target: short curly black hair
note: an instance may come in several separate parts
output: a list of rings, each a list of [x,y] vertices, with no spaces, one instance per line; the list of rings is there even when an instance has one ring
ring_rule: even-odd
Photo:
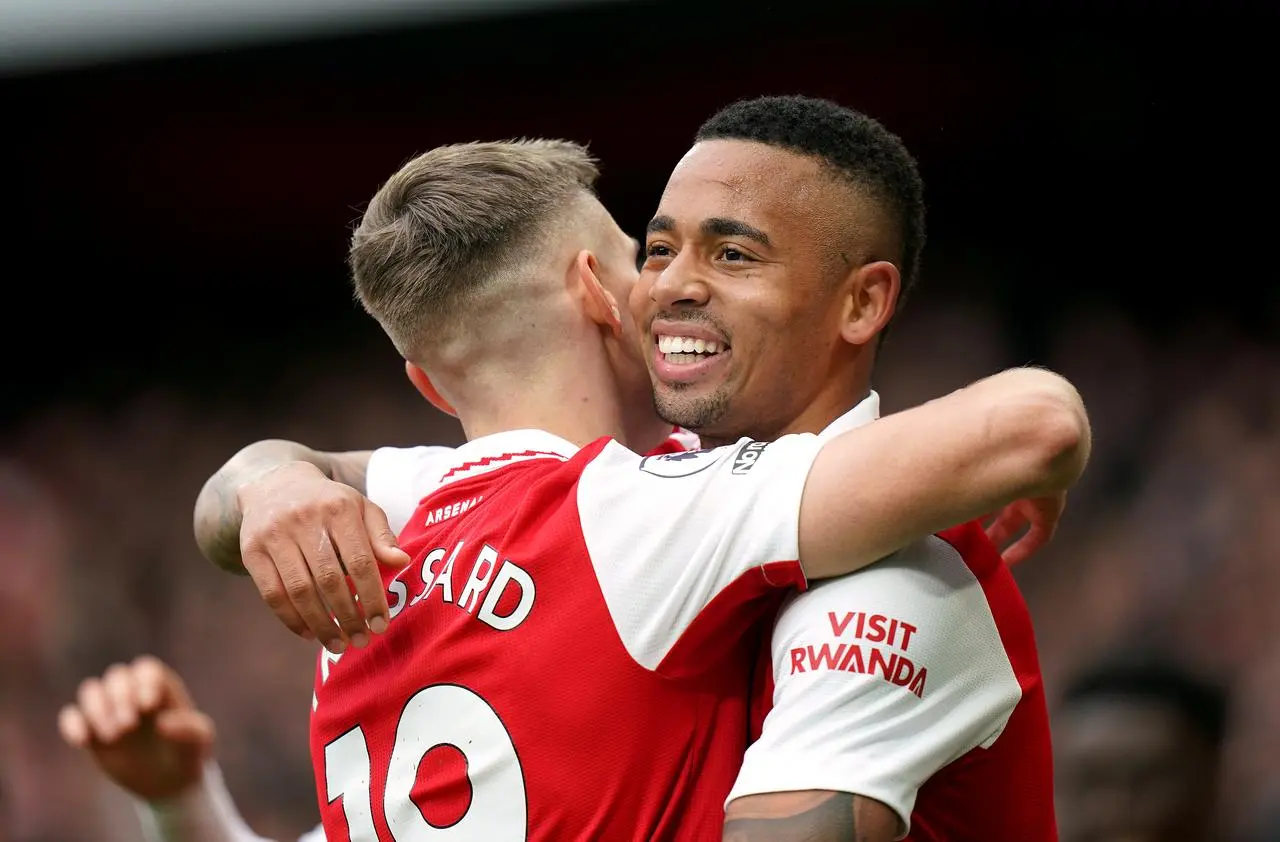
[[[897,222],[903,250],[897,263],[902,276],[899,304],[917,282],[926,234],[924,188],[917,164],[901,139],[872,117],[827,100],[794,95],[761,97],[739,101],[725,107],[701,124],[694,141],[731,140],[753,141],[818,158],[854,184],[869,192]]]

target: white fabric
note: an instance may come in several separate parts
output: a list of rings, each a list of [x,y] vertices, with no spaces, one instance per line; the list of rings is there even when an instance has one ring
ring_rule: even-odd
[[[326,842],[326,838],[322,823],[299,837],[298,842]]]
[[[798,519],[801,496],[811,466],[821,446],[815,435],[792,435],[767,444],[744,439],[735,444],[711,450],[641,457],[612,442],[583,470],[577,497],[584,537],[607,604],[626,649],[638,663],[655,669],[695,618],[717,594],[753,568],[773,562],[798,560]]]
[[[761,738],[750,747],[728,800],[751,794],[815,789],[855,793],[884,802],[908,825],[918,788],[937,771],[974,748],[989,746],[1000,734],[1021,697],[1021,688],[1005,652],[982,588],[957,551],[939,538],[929,537],[856,574],[819,583],[794,598],[781,612],[773,634],[774,706],[765,721]]]
[[[366,496],[386,513],[391,530],[398,535],[408,521],[423,496],[438,485],[439,479],[454,457],[455,448],[440,446],[419,446],[408,448],[384,447],[372,451],[366,470]]]
[[[148,842],[271,842],[254,833],[245,823],[226,788],[220,770],[215,763],[211,762],[206,765],[201,783],[195,790],[170,800],[151,802],[135,800],[144,839]]]
[[[781,611],[773,633],[774,706],[765,721],[761,738],[750,747],[728,801],[750,794],[814,789],[855,793],[881,801],[896,811],[907,829],[918,788],[937,771],[975,747],[990,745],[1000,734],[1022,695],[982,588],[956,549],[931,535],[865,570],[821,583],[791,599]],[[874,392],[820,434],[823,441],[879,418],[879,396]],[[883,618],[879,633],[868,624],[874,615]],[[893,639],[874,640],[893,629]]]
[[[643,457],[612,441],[585,467],[578,486],[577,503],[584,540],[608,607],[624,645],[639,664],[655,670],[703,609],[728,586],[752,569],[771,562],[798,561],[798,515],[805,479],[821,445],[816,435],[794,435],[769,444],[744,440],[718,449]],[[386,510],[393,529],[401,530],[422,497],[448,483],[498,469],[517,461],[541,458],[568,460],[579,450],[574,444],[540,430],[517,430],[481,437],[456,448],[380,449],[371,458],[368,473],[368,496]]]
[[[366,496],[385,511],[392,532],[399,534],[422,498],[440,485],[440,477],[453,466],[457,450],[467,448],[472,442],[457,449],[449,446],[381,447],[372,452],[366,470]],[[686,450],[697,449],[700,445],[696,434],[678,427],[668,436]],[[478,446],[484,448],[492,447],[494,437],[490,436]],[[557,438],[562,449],[566,443]],[[475,452],[474,446],[464,452]],[[572,456],[572,450],[564,455]]]

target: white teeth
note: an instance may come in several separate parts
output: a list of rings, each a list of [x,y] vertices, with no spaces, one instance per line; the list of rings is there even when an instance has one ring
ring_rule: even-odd
[[[682,336],[658,335],[657,342],[660,352],[664,354],[714,354],[720,352],[721,346],[718,341]]]

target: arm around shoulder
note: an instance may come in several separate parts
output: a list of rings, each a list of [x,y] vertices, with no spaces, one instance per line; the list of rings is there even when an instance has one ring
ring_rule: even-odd
[[[814,790],[810,791],[764,793],[736,799],[728,807],[722,842],[892,842],[902,836],[900,820],[891,809],[877,801],[850,793]]]
[[[285,440],[261,440],[241,449],[206,481],[196,500],[193,515],[193,525],[196,541],[205,557],[224,570],[239,573],[245,573],[240,548],[240,530],[242,519],[238,498],[239,489],[286,465],[300,463],[313,465],[328,478],[350,486],[365,494],[367,468],[373,451],[329,452],[318,451],[299,443]]]
[[[835,833],[856,819],[856,829],[868,839],[893,840],[906,832],[921,787],[948,764],[999,737],[1024,693],[984,587],[960,549],[933,536],[854,576],[819,583],[782,609],[770,640],[774,681],[773,705],[759,739],[749,747],[730,796],[729,817],[769,818],[777,828],[811,829],[807,839],[865,838]],[[817,793],[840,794],[800,812],[796,798]],[[1030,633],[1029,616],[1003,615],[1011,631]]]
[[[904,547],[912,540],[991,513],[1018,499],[1063,493],[1081,476],[1090,452],[1091,434],[1087,413],[1076,389],[1063,377],[1039,368],[1015,368],[987,378],[951,394],[833,438],[817,455],[805,486],[800,515],[800,552],[807,576],[820,579],[857,570]]]

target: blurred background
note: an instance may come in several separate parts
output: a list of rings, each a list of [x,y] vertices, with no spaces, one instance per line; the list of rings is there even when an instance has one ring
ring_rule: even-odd
[[[1269,107],[1254,95],[1265,60],[1262,24],[1229,7],[1169,9],[1131,5],[893,4],[598,2],[432,2],[428,0],[230,0],[0,1],[0,173],[4,179],[3,413],[0,417],[0,615],[13,638],[0,658],[0,841],[136,840],[130,804],[57,739],[54,716],[82,678],[146,651],[172,662],[220,725],[219,757],[240,807],[259,832],[290,840],[317,820],[306,739],[313,649],[278,626],[247,581],[219,574],[199,556],[191,536],[190,509],[202,481],[239,447],[262,437],[294,438],[327,450],[460,441],[457,425],[431,410],[404,379],[396,351],[352,301],[342,263],[350,227],[379,183],[411,155],[442,143],[529,135],[586,141],[603,162],[602,197],[626,229],[639,234],[700,121],[733,99],[773,92],[825,96],[872,114],[902,136],[919,159],[928,189],[931,227],[923,280],[883,353],[878,387],[889,410],[935,397],[1006,365],[1038,362],[1067,374],[1082,389],[1095,426],[1095,455],[1053,546],[1017,571],[1035,618],[1056,723],[1058,753],[1074,762],[1106,725],[1063,700],[1079,675],[1120,654],[1151,651],[1221,687],[1228,715],[1222,743],[1168,682],[1151,682],[1142,703],[1187,712],[1154,741],[1188,762],[1181,781],[1155,750],[1062,773],[1064,839],[1105,839],[1066,824],[1156,791],[1177,814],[1179,785],[1215,793],[1216,818],[1204,839],[1280,840],[1280,363],[1280,295],[1259,255],[1271,206],[1262,162],[1274,152],[1243,122]],[[1108,703],[1142,695],[1131,688],[1093,694]]]

